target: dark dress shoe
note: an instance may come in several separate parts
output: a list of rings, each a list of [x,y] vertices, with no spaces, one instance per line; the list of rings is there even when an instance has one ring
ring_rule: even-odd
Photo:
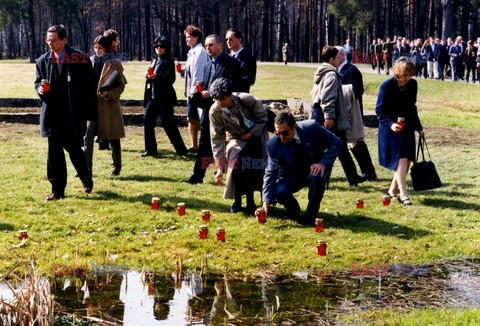
[[[53,201],[58,200],[64,198],[64,195],[61,195],[57,193],[53,192],[45,198],[45,201]]]
[[[247,205],[246,212],[249,215],[254,216],[257,208],[256,207],[255,205],[251,206],[253,205]]]
[[[191,184],[199,184],[203,183],[203,180],[196,177],[192,175],[189,179],[183,181]]]
[[[81,178],[83,188],[86,193],[90,193],[93,189],[93,181],[91,177],[89,176],[87,177],[80,177],[80,180]]]
[[[377,177],[376,173],[372,173],[374,174],[362,174],[362,178],[365,180],[372,181],[376,181],[377,179]]]
[[[238,203],[234,201],[234,202],[230,208],[229,211],[232,213],[236,213],[240,211],[241,211],[241,204],[238,204]]]
[[[118,176],[120,174],[121,168],[112,168],[111,173],[112,176]]]
[[[154,157],[158,156],[158,153],[153,153],[146,151],[145,152],[140,154],[141,157],[146,157],[150,156]]]
[[[361,183],[365,182],[366,180],[362,174],[362,176],[358,176],[358,174],[355,179],[353,181],[349,181],[349,185],[352,186],[356,186]]]

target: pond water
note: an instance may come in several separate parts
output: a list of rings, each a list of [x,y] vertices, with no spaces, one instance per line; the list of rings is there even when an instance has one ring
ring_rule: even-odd
[[[121,276],[100,276],[87,282],[83,279],[56,279],[53,283],[55,299],[63,308],[63,312],[73,313],[77,316],[86,316],[126,325],[213,325],[288,324],[299,323],[303,325],[329,323],[335,324],[338,314],[378,308],[394,308],[406,311],[416,308],[471,308],[480,307],[480,259],[452,261],[428,267],[421,272],[395,273],[393,269],[389,269],[387,275],[352,275],[352,271],[322,273],[313,275],[302,273],[272,279],[267,277],[245,280],[223,275],[184,273],[181,277],[133,271]]]

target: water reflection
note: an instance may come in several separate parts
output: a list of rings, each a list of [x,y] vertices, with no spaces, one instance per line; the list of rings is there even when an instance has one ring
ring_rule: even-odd
[[[63,291],[64,280],[59,280],[55,292],[57,301],[70,312],[128,325],[203,325],[246,324],[294,322],[302,324],[317,324],[323,321],[335,321],[337,315],[347,312],[361,311],[373,308],[401,308],[406,310],[415,308],[480,307],[480,261],[464,260],[430,267],[430,276],[353,276],[348,272],[333,273],[310,275],[308,281],[285,278],[277,278],[274,282],[266,278],[262,278],[249,282],[220,275],[202,275],[195,273],[164,275],[132,271],[121,277],[99,277],[87,282],[91,297],[85,298],[81,288],[85,280],[71,280],[70,286]]]

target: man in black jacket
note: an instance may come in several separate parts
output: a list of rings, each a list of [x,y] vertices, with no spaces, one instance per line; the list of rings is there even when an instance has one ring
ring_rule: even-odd
[[[92,64],[87,54],[74,49],[67,44],[66,31],[64,25],[54,25],[49,28],[46,34],[46,41],[51,51],[41,56],[36,62],[36,72],[35,89],[43,102],[40,116],[41,136],[48,138],[47,176],[52,186],[52,192],[45,200],[50,201],[60,199],[65,195],[64,191],[67,183],[67,172],[64,149],[69,153],[70,159],[76,170],[82,183],[85,192],[90,193],[93,187],[93,182],[89,174],[85,155],[82,149],[87,120],[96,121],[98,117],[98,106]],[[47,80],[50,86],[43,85],[42,80]]]
[[[237,28],[232,28],[227,31],[226,36],[226,42],[227,46],[230,51],[230,56],[238,60],[240,64],[240,72],[237,83],[238,83],[237,91],[249,93],[250,87],[255,83],[257,66],[255,57],[249,54],[245,48],[243,48],[243,38],[242,34]]]
[[[194,167],[193,175],[185,182],[193,184],[203,183],[203,179],[205,175],[207,167],[203,166],[206,161],[212,162],[213,154],[211,146],[210,134],[209,111],[211,106],[214,102],[208,90],[209,86],[217,79],[222,77],[232,81],[234,91],[238,91],[239,62],[226,54],[223,50],[223,46],[220,37],[216,34],[210,34],[205,41],[205,47],[207,52],[211,59],[205,67],[203,86],[203,90],[199,98],[191,99],[196,103],[195,105],[202,108],[203,110],[200,120],[201,126],[201,131],[198,150]]]

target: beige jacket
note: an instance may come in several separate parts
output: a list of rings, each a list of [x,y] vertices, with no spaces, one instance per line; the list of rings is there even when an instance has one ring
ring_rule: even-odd
[[[348,143],[354,143],[358,141],[363,141],[365,137],[365,133],[364,129],[362,116],[360,108],[359,102],[356,98],[353,89],[353,85],[349,84],[345,85],[342,85],[344,99],[344,103],[348,116],[351,127],[350,129],[346,130],[346,135]]]

